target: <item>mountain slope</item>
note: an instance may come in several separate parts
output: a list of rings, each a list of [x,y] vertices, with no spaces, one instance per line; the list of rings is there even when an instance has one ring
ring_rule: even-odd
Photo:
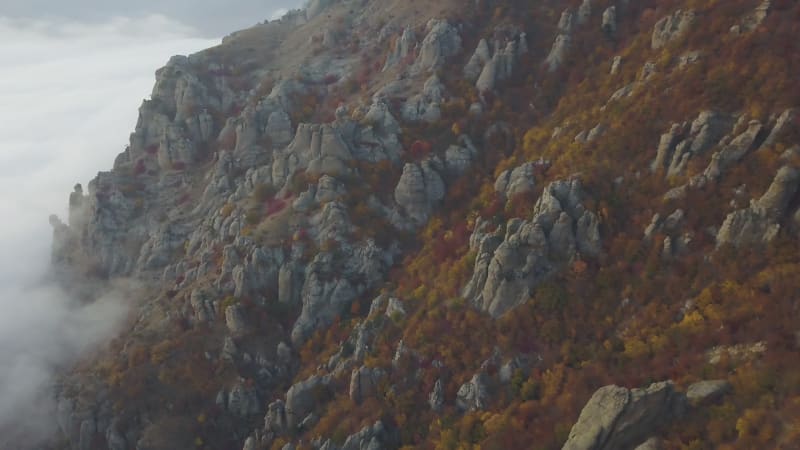
[[[57,397],[61,447],[129,449],[192,448],[593,448],[791,448],[798,445],[797,320],[800,150],[798,25],[800,6],[790,1],[492,1],[423,3],[344,0],[312,3],[307,9],[230,36],[218,47],[187,57],[175,57],[160,72],[128,146],[113,168],[71,195],[69,224],[55,223],[54,265],[77,279],[133,278],[143,285],[127,329],[101,354],[65,375]]]

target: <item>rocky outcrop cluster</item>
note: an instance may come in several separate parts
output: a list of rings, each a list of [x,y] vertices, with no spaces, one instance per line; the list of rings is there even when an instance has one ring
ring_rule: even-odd
[[[478,222],[470,242],[472,250],[478,252],[472,277],[461,295],[480,309],[496,317],[531,299],[537,286],[566,265],[582,257],[590,258],[598,256],[601,251],[599,220],[595,213],[587,210],[582,203],[584,194],[578,179],[553,182],[546,187],[535,205],[531,220],[512,219],[506,225],[493,232],[487,232],[488,223]]]
[[[464,78],[474,83],[477,90],[482,92],[495,90],[496,84],[511,77],[515,66],[520,56],[528,51],[527,37],[524,32],[512,33],[512,37],[503,39],[499,38],[493,40],[491,47],[487,39],[481,39],[476,49],[464,69]]]
[[[784,166],[778,172],[766,193],[760,198],[751,202],[749,207],[735,211],[728,215],[717,233],[717,245],[731,244],[737,246],[767,243],[773,240],[781,229],[781,221],[786,217],[789,204],[800,186],[800,171],[792,167]]]
[[[691,123],[673,124],[670,130],[661,136],[655,160],[651,164],[651,171],[663,170],[667,177],[683,174],[690,158],[701,155],[716,145],[733,128],[733,121],[725,115],[712,111],[703,111]]]

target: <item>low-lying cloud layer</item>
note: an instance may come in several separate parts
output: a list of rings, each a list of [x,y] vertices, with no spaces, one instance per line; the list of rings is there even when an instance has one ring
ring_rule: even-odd
[[[173,54],[188,54],[219,42],[198,38],[193,30],[159,15],[135,19],[119,18],[92,24],[71,21],[23,20],[0,18],[0,127],[0,299],[0,430],[0,448],[7,448],[8,431],[41,430],[53,427],[47,414],[53,370],[73,362],[79,355],[109,338],[125,315],[124,301],[117,295],[108,295],[91,304],[81,304],[65,295],[61,289],[43,282],[49,263],[51,236],[48,217],[52,212],[64,217],[69,193],[76,182],[86,183],[98,170],[110,168],[116,155],[123,149],[136,121],[138,104],[151,92],[155,71]]]
[[[130,17],[139,17],[151,14],[158,14],[176,19],[195,28],[200,35],[216,37],[238,29],[253,25],[271,17],[275,10],[297,8],[306,2],[302,0],[230,0],[226,1],[212,0],[141,0],[126,2],[102,0],[2,0],[2,14],[11,17],[40,17],[53,16],[70,18],[92,23],[105,22],[110,16],[119,15]]]

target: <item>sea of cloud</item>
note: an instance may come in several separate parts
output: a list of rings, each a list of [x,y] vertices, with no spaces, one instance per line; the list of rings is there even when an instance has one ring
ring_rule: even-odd
[[[65,217],[68,195],[77,181],[86,184],[98,171],[110,168],[116,155],[123,150],[137,119],[137,108],[153,87],[155,70],[175,54],[186,54],[215,45],[218,41],[198,37],[199,33],[161,15],[134,18],[115,18],[91,24],[64,20],[20,20],[0,17],[0,201],[0,430],[33,431],[37,434],[52,428],[49,400],[54,371],[69,364],[91,349],[110,338],[124,318],[126,309],[120,295],[108,294],[89,304],[69,298],[59,287],[44,282],[50,258],[51,233],[48,216],[54,213]]]

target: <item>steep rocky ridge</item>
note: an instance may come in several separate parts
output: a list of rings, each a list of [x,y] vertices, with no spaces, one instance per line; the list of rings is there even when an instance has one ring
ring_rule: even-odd
[[[105,281],[130,276],[148,287],[133,303],[130,325],[104,351],[64,375],[56,391],[60,432],[52,448],[135,450],[170,448],[317,449],[447,448],[600,448],[793,446],[799,437],[786,425],[799,416],[791,356],[796,350],[798,204],[798,91],[792,78],[797,72],[796,5],[791,2],[583,1],[534,3],[502,0],[422,3],[390,0],[319,0],[280,19],[229,35],[220,46],[186,57],[174,57],[158,72],[151,98],[145,101],[127,149],[86,187],[75,186],[66,223],[54,217],[54,265],[75,277]],[[756,344],[761,352],[733,352]]]

